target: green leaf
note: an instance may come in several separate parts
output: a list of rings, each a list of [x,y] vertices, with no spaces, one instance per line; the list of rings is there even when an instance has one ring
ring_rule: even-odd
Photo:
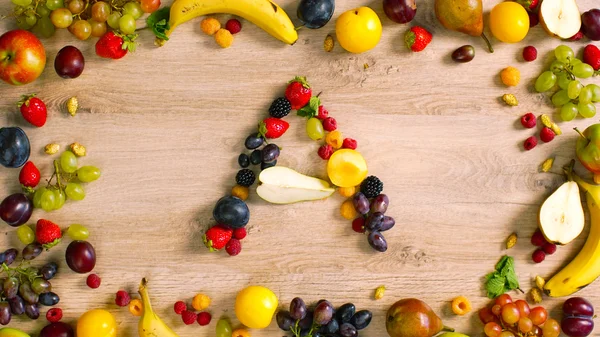
[[[166,34],[166,33],[170,28],[169,22],[170,14],[170,7],[168,6],[160,9],[151,14],[146,20],[148,26],[153,32],[157,38],[164,40],[170,40]]]
[[[506,285],[509,290],[512,290],[520,288],[519,282],[516,274],[513,269],[511,273],[510,271],[506,276]]]
[[[492,299],[498,296],[499,296],[505,292],[505,278],[498,275],[496,275],[487,280],[487,281],[485,286],[487,291],[487,296]]]
[[[495,269],[499,272],[500,272],[504,269],[506,265],[512,258],[508,256],[504,255],[495,266]]]
[[[319,98],[315,96],[313,96],[307,105],[297,111],[297,115],[303,117],[311,118],[317,116],[319,107],[321,104],[321,102]]]

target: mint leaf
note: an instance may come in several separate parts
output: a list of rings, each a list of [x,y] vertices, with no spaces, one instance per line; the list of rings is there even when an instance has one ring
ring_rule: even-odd
[[[514,258],[509,256],[503,256],[495,266],[496,270],[493,272],[486,275],[486,282],[485,286],[487,291],[487,297],[494,298],[510,290],[519,289],[519,285],[518,278],[514,269]]]
[[[151,14],[146,20],[148,26],[153,32],[157,38],[164,40],[170,40],[166,34],[166,33],[170,28],[169,22],[170,14],[170,7],[168,6],[160,9]]]
[[[311,118],[317,116],[319,107],[321,104],[319,97],[314,96],[310,98],[309,104],[308,104],[297,111],[297,115],[303,117]]]
[[[508,273],[506,276],[506,287],[510,290],[519,289],[520,287],[517,275],[516,274],[513,269],[513,271]]]
[[[505,291],[505,278],[500,276],[500,275],[495,274],[494,276],[488,279],[485,286],[487,291],[487,296],[492,299],[503,294]]]
[[[506,265],[512,258],[508,256],[504,255],[495,266],[495,269],[500,272],[504,269]]]

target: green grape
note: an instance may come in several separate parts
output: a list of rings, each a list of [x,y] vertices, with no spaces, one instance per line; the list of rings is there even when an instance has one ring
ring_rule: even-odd
[[[63,0],[46,0],[46,7],[50,10],[56,10],[56,9],[64,7],[64,5]]]
[[[57,210],[63,207],[64,203],[65,205],[66,197],[65,192],[59,189],[54,189],[53,192],[55,196],[55,200],[54,209]]]
[[[48,38],[52,37],[55,33],[56,29],[52,22],[50,18],[46,16],[44,16],[39,19],[37,23],[34,27],[34,31],[38,34],[46,38]]]
[[[78,224],[74,224],[70,225],[67,231],[67,235],[73,240],[86,240],[89,236],[89,231],[85,226]]]
[[[44,4],[39,4],[37,8],[36,9],[36,13],[41,17],[45,17],[49,16],[51,12],[49,8]]]
[[[69,28],[71,32],[77,39],[82,40],[86,40],[90,37],[92,30],[91,24],[88,21],[80,19],[80,20],[75,21]]]
[[[47,189],[45,187],[41,187],[37,189],[36,189],[34,194],[33,201],[34,208],[41,208],[41,198],[43,194]]]
[[[579,114],[585,118],[591,118],[595,116],[596,112],[596,108],[594,104],[592,103],[581,103],[581,101],[578,105]]]
[[[28,30],[32,28],[32,24],[31,26],[27,21],[27,17],[23,15],[21,15],[16,18],[16,24],[19,29]]]
[[[575,58],[571,60],[571,66],[575,66],[584,63],[579,59]]]
[[[568,89],[568,97],[571,99],[576,99],[578,96],[579,98],[580,93],[583,88],[583,85],[578,81],[572,81],[569,85],[567,91]]]
[[[37,17],[34,15],[29,15],[31,16],[26,16],[26,19],[25,19],[28,25],[30,25],[32,27],[38,22]]]
[[[35,234],[31,227],[28,225],[21,225],[17,230],[17,235],[18,239],[24,244],[27,245],[33,243],[35,240]]]
[[[61,154],[60,159],[60,165],[63,171],[67,172],[68,173],[74,173],[77,169],[78,164],[76,156],[70,151],[66,151]]]
[[[554,52],[556,57],[558,61],[565,63],[569,63],[570,60],[574,59],[574,54],[573,50],[569,47],[565,45],[558,45],[560,46],[556,47]]]
[[[118,12],[112,12],[108,17],[107,22],[110,28],[111,27],[113,29],[119,29],[119,23],[121,16],[122,15]]]
[[[16,6],[13,11],[13,12],[15,16],[19,16],[23,14],[24,14],[25,10],[26,10],[25,7],[17,6]]]
[[[17,5],[18,6],[29,6],[32,2],[32,0],[11,0],[13,4]]]
[[[124,14],[119,20],[119,29],[122,33],[127,34],[134,34],[135,32],[136,26],[135,19],[132,15],[128,14]]]
[[[91,36],[95,37],[99,37],[103,36],[106,32],[107,30],[107,26],[105,22],[97,22],[92,19],[91,19],[87,21],[90,23],[91,29]]]
[[[65,191],[66,195],[69,199],[79,201],[79,200],[83,200],[85,197],[85,192],[83,188],[80,184],[71,182],[66,185]]]
[[[52,22],[56,28],[67,28],[71,25],[73,21],[73,17],[71,12],[68,9],[64,8],[58,8],[60,9],[53,10],[50,15],[50,18]]]
[[[111,8],[109,4],[103,1],[100,1],[95,3],[92,7],[91,13],[92,15],[92,19],[97,22],[103,23],[106,22],[111,12]]]
[[[581,91],[579,95],[579,102],[584,104],[591,103],[592,101],[592,90],[589,86],[585,86]]]
[[[552,102],[556,107],[560,107],[569,102],[571,100],[569,99],[567,90],[561,90],[557,92],[552,96]]]
[[[555,74],[550,71],[545,71],[536,79],[535,86],[536,91],[541,92],[545,92],[549,90],[556,84],[557,78]]]
[[[599,86],[595,84],[590,84],[586,87],[590,87],[590,88],[592,92],[592,102],[600,102],[600,86]]]
[[[569,79],[565,73],[560,73],[562,74],[557,75],[557,83],[560,89],[566,90],[571,81],[571,79]]]
[[[53,210],[54,210],[55,203],[56,199],[55,195],[52,190],[47,189],[42,195],[40,203],[41,203],[41,207],[44,211],[49,212]]]
[[[573,68],[572,72],[576,77],[581,78],[588,78],[594,75],[594,71],[593,67],[588,64],[584,63],[580,64],[574,65]]]
[[[137,2],[133,2],[133,1],[125,4],[123,8],[123,13],[126,14],[130,14],[136,20],[140,18],[143,14],[143,12],[139,3]]]
[[[324,136],[324,131],[322,123],[318,118],[312,118],[308,119],[306,126],[306,131],[309,137],[313,140],[319,140],[323,138]]]
[[[551,64],[550,69],[553,73],[558,75],[560,73],[564,70],[564,63],[560,61],[556,60]]]
[[[232,328],[230,322],[225,318],[220,318],[216,325],[216,337],[231,337],[232,333]]]
[[[577,115],[579,111],[576,105],[571,102],[567,103],[561,107],[560,114],[562,120],[565,121],[570,121],[574,119]]]
[[[77,171],[77,176],[80,181],[86,183],[94,181],[98,179],[99,178],[101,174],[100,169],[94,166],[82,166],[84,167],[80,167]]]

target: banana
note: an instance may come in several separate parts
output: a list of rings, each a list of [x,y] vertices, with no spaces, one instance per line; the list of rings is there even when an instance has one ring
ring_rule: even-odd
[[[586,193],[587,204],[590,214],[590,231],[587,239],[584,245],[576,257],[564,268],[547,281],[544,287],[544,292],[551,297],[559,297],[568,296],[576,292],[591,283],[600,276],[600,185],[592,185],[573,173],[566,172]]]
[[[298,38],[295,28],[289,17],[282,8],[269,0],[175,0],[170,9],[170,17],[169,21],[170,29],[165,33],[168,37],[177,26],[199,16],[218,13],[233,14],[241,17],[253,23],[274,37],[290,45],[295,43]]]
[[[152,308],[147,289],[147,282],[146,278],[143,278],[139,286],[139,290],[138,291],[141,296],[143,304],[143,312],[138,325],[139,337],[179,337],[176,333],[167,326],[155,313]]]

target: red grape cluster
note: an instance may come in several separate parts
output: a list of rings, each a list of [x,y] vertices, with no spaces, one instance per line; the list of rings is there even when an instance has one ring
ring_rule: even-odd
[[[509,294],[504,294],[497,297],[492,304],[479,310],[479,317],[484,326],[484,332],[487,337],[521,337],[525,336],[538,337],[559,337],[561,330],[560,322],[548,317],[548,313],[546,309],[540,306],[530,308],[527,302],[523,300],[518,300],[514,301]]]

